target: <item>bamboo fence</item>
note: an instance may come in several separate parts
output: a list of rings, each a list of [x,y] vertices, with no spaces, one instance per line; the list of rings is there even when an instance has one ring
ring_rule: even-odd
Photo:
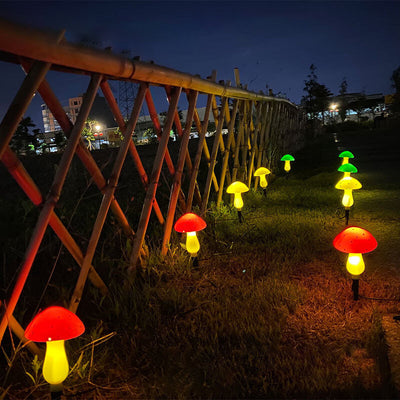
[[[49,225],[80,268],[69,306],[76,313],[81,300],[87,279],[106,296],[109,288],[93,267],[94,257],[107,216],[111,213],[126,236],[132,240],[129,271],[133,271],[147,256],[146,236],[152,211],[163,231],[161,254],[167,255],[174,221],[182,214],[191,211],[194,205],[204,214],[212,198],[219,204],[224,200],[224,189],[233,181],[240,180],[248,185],[258,186],[258,178],[253,181],[253,172],[260,166],[271,166],[279,153],[296,150],[302,140],[301,115],[297,107],[288,100],[249,91],[241,85],[238,70],[234,69],[235,87],[228,82],[216,82],[216,73],[205,79],[154,64],[128,59],[107,50],[94,49],[67,42],[63,32],[55,34],[22,26],[0,19],[0,61],[20,65],[26,75],[0,124],[0,160],[30,200],[40,210],[32,235],[21,262],[21,266],[10,296],[2,302],[2,317],[0,325],[0,343],[8,326],[22,341],[23,329],[13,315]],[[11,147],[10,142],[35,93],[39,94],[59,124],[68,139],[49,192],[44,196]],[[57,214],[56,209],[74,154],[80,159],[102,196],[102,201],[95,217],[87,248],[83,250]],[[98,90],[102,93],[124,138],[120,146],[110,175],[106,178],[83,141],[81,134]],[[64,76],[75,74],[88,76],[89,81],[76,122],[72,123],[45,77],[49,71],[56,71]],[[133,161],[143,188],[131,187],[132,191],[145,190],[145,195],[138,221],[129,221],[117,199],[116,192],[121,172],[128,153]],[[132,137],[140,114],[145,104],[148,110],[159,142],[151,170],[146,170]],[[123,80],[140,84],[129,120],[125,122],[109,83]],[[168,108],[165,120],[161,124],[152,94],[156,87],[164,89]],[[168,187],[170,191],[168,205],[164,211],[160,205],[157,196],[163,183],[161,176],[164,163],[169,174]],[[172,126],[178,134],[179,152],[174,164],[168,145]],[[189,138],[193,127],[198,131],[197,148],[192,157],[188,150]],[[188,111],[183,125],[178,114],[178,103],[186,100]],[[207,128],[212,115],[217,128],[212,138],[206,140]],[[202,161],[207,169],[205,183],[197,182]],[[205,106],[204,119],[200,119],[197,105],[201,100]],[[189,178],[185,194],[181,179],[184,175]],[[37,347],[31,344],[30,349],[37,353]],[[131,228],[137,226],[136,232]]]

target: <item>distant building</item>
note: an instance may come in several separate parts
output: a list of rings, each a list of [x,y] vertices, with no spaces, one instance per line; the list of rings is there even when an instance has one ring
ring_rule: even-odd
[[[374,94],[354,93],[345,93],[347,94],[329,97],[329,112],[330,122],[340,122],[341,120],[339,114],[340,108],[344,106],[346,109],[346,121],[351,120],[355,121],[368,120],[373,120],[378,115],[385,113],[387,106],[386,96],[381,93]]]
[[[116,124],[114,117],[109,108],[104,97],[96,95],[93,105],[88,118],[96,121],[104,127],[109,128],[114,127]],[[72,123],[75,123],[80,109],[82,105],[83,95],[68,99],[67,103],[62,106]],[[52,132],[61,130],[61,128],[46,104],[42,104],[42,115],[44,128],[44,132]]]
[[[98,123],[94,127],[94,140],[89,146],[94,149],[98,149],[104,146],[118,147],[122,141],[122,136],[118,129],[114,118],[104,98],[97,95],[88,119],[94,120]],[[41,142],[47,145],[48,151],[57,151],[57,147],[55,141],[56,132],[63,130],[60,126],[49,109],[46,104],[42,104],[42,113],[44,128],[44,132],[40,138]],[[147,144],[152,138],[148,130],[153,131],[154,127],[151,117],[148,115],[141,115],[138,119],[133,137],[136,144]],[[82,105],[83,95],[68,99],[63,107],[71,122],[75,123]],[[200,120],[203,121],[205,112],[205,107],[201,107],[197,109]],[[193,124],[191,137],[197,137],[198,133],[194,123]],[[158,114],[158,118],[162,127],[166,116]],[[186,120],[187,110],[182,110],[180,113],[183,121]],[[208,121],[214,122],[214,118],[212,112]],[[184,127],[184,122],[182,123],[182,130]]]

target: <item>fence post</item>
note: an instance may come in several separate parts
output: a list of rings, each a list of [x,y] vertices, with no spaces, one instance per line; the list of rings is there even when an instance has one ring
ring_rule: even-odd
[[[134,238],[133,247],[130,260],[129,272],[133,272],[136,268],[139,258],[140,251],[143,245],[145,235],[150,217],[152,206],[155,196],[161,171],[162,165],[167,149],[168,141],[176,109],[181,91],[181,87],[176,87],[172,95],[168,111],[161,138],[159,142],[157,152],[154,160],[152,173],[151,173],[149,186],[147,190],[138,226],[137,232]]]

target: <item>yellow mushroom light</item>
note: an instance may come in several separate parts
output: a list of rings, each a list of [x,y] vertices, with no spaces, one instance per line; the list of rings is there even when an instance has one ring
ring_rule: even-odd
[[[242,193],[249,191],[249,188],[243,183],[239,181],[236,181],[229,185],[226,191],[229,194],[234,194],[234,206],[237,210],[238,212],[239,222],[242,222],[242,218],[241,211],[244,205],[242,197]]]
[[[254,173],[254,175],[255,177],[259,177],[260,179],[259,183],[261,188],[264,190],[264,195],[266,195],[266,187],[268,186],[268,182],[266,178],[266,175],[270,174],[271,172],[270,170],[264,167],[259,167]]]
[[[345,213],[346,225],[348,224],[349,214],[350,207],[354,204],[354,201],[352,191],[359,189],[362,187],[361,183],[356,179],[350,176],[346,176],[337,183],[335,187],[337,189],[344,190],[343,198],[342,199],[342,203],[345,209]]]
[[[336,185],[335,188],[337,189],[344,190],[344,194],[342,199],[342,203],[345,208],[350,208],[354,203],[353,194],[352,196],[352,191],[355,190],[362,188],[362,186],[360,182],[356,179],[350,176],[342,178]]]

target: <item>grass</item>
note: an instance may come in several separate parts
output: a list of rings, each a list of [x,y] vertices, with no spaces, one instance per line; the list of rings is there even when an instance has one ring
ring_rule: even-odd
[[[74,369],[65,383],[65,394],[77,399],[162,398],[186,399],[279,398],[396,398],[397,394],[391,380],[381,319],[384,313],[399,312],[400,272],[396,261],[400,258],[398,214],[400,195],[400,178],[396,172],[398,140],[396,132],[368,132],[340,133],[338,144],[329,136],[318,138],[315,143],[297,154],[289,179],[278,173],[269,184],[265,198],[259,190],[245,194],[244,223],[237,223],[237,215],[226,196],[224,207],[217,209],[212,203],[207,216],[208,229],[200,233],[201,249],[199,268],[190,267],[188,257],[180,247],[178,235],[173,234],[170,253],[164,260],[153,251],[147,265],[133,276],[126,274],[127,258],[117,253],[127,253],[129,245],[118,235],[110,252],[98,252],[96,265],[110,288],[110,296],[103,298],[89,285],[78,313],[85,322],[88,332],[67,344]],[[365,256],[366,270],[360,281],[360,293],[363,297],[386,299],[379,301],[362,298],[357,302],[352,300],[351,281],[344,268],[346,256],[333,248],[332,240],[344,227],[344,214],[340,203],[341,193],[333,188],[340,175],[336,170],[338,166],[338,147],[345,147],[357,155],[354,163],[359,169],[358,177],[364,187],[354,194],[356,204],[350,214],[350,224],[360,225],[374,234],[379,248]],[[10,399],[43,398],[48,390],[40,375],[35,385],[25,371],[34,376],[35,368],[27,351],[15,349],[11,371],[3,387]],[[58,284],[45,300],[69,299]],[[380,146],[386,150],[384,164],[377,154]],[[149,246],[157,248],[159,240],[156,234]],[[386,141],[376,141],[384,136]]]

